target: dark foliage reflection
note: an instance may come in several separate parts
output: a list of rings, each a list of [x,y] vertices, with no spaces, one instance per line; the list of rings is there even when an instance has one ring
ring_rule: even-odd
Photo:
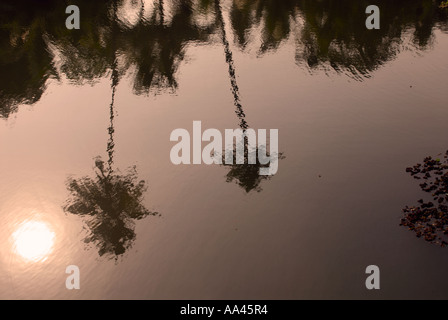
[[[429,156],[424,159],[423,163],[420,163],[406,169],[415,179],[420,181],[420,188],[429,195],[429,199],[421,199],[418,201],[419,205],[403,208],[404,216],[401,221],[402,225],[415,232],[417,237],[422,238],[429,242],[440,245],[444,247],[448,244],[448,151],[443,155],[439,155],[440,158],[433,158]]]
[[[294,41],[296,49],[296,63],[311,69],[332,69],[359,79],[369,77],[374,70],[394,58],[401,49],[405,37],[409,34],[415,51],[431,47],[434,29],[447,30],[447,10],[439,7],[441,1],[424,0],[374,1],[381,7],[381,30],[370,31],[365,28],[365,8],[371,3],[367,1],[305,0],[231,0],[228,11],[222,12],[216,8],[215,0],[156,0],[151,7],[142,1],[95,1],[79,0],[77,4],[82,10],[81,30],[68,30],[65,26],[65,1],[43,0],[37,4],[31,0],[16,1],[4,0],[0,4],[0,117],[7,118],[16,111],[19,104],[32,104],[38,101],[44,92],[48,79],[67,78],[76,85],[94,81],[105,76],[117,59],[117,69],[120,75],[133,69],[133,86],[135,94],[146,94],[153,92],[174,91],[178,87],[176,76],[180,63],[184,60],[186,48],[190,45],[206,44],[216,40],[214,35],[222,30],[221,20],[223,15],[228,15],[236,45],[242,50],[259,46],[258,51],[260,55],[277,50],[284,42]]]

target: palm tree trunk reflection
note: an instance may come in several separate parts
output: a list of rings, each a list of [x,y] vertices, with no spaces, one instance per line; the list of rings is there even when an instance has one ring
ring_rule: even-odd
[[[232,54],[225,30],[225,26],[222,11],[219,0],[215,0],[215,5],[217,20],[217,22],[221,31],[221,39],[223,43],[225,53],[226,61],[228,65],[228,71],[230,80],[231,88],[232,93],[234,98],[234,104],[236,108],[235,112],[239,120],[239,125],[241,129],[245,130],[249,127],[245,119],[245,113],[244,113],[239,94],[239,90],[236,79],[236,73]]]
[[[107,144],[108,161],[106,168],[104,162],[99,156],[95,160],[95,169],[96,176],[93,178],[86,176],[79,179],[69,178],[67,182],[67,187],[71,195],[62,209],[66,212],[84,217],[89,231],[84,242],[94,244],[98,249],[98,255],[116,259],[131,247],[136,237],[134,230],[135,220],[139,220],[149,215],[157,215],[157,213],[149,211],[143,204],[143,196],[147,189],[145,180],[138,181],[136,166],[129,168],[127,174],[114,173],[113,166],[114,144],[114,126],[115,112],[114,108],[116,88],[119,82],[119,74],[117,68],[117,60],[114,53],[112,65],[111,86],[112,90],[111,101],[109,109],[110,121],[108,129],[109,138]]]
[[[158,6],[160,18],[160,25],[163,26],[164,24],[164,2],[163,0],[159,0]]]
[[[270,179],[270,176],[261,176],[258,172],[263,165],[257,160],[256,164],[249,164],[249,147],[248,138],[245,136],[243,141],[244,145],[244,164],[223,164],[228,167],[229,165],[230,169],[226,177],[226,182],[235,182],[248,193],[254,190],[258,192],[262,190],[260,183],[264,180]],[[241,103],[239,88],[237,84],[235,67],[233,59],[233,55],[227,38],[221,6],[219,0],[215,0],[215,8],[218,26],[221,32],[221,39],[223,44],[229,76],[236,114],[239,120],[239,126],[245,134],[249,126],[246,120],[246,116]],[[233,155],[233,163],[236,163],[236,146],[234,146]],[[250,152],[258,152],[258,146]],[[225,153],[224,151],[223,163],[225,163]]]

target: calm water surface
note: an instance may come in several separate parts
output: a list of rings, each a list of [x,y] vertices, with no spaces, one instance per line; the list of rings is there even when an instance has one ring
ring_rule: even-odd
[[[381,8],[381,30],[366,30],[364,9],[371,3],[366,1],[240,0],[75,1],[81,11],[81,30],[68,30],[65,26],[65,3],[61,1],[7,1],[0,5],[0,299],[189,299],[448,298],[448,250],[418,238],[399,223],[406,205],[414,206],[425,195],[405,169],[430,156],[435,156],[448,150],[447,95],[448,10],[437,8],[441,1],[373,1]],[[202,128],[231,129],[241,127],[279,130],[279,151],[283,154],[277,174],[265,180],[246,166],[173,165],[170,160],[170,133],[179,127],[191,131],[194,120],[202,121]],[[365,267],[373,263],[381,268],[381,290],[369,291],[365,288]],[[81,290],[67,290],[65,267],[74,264],[81,269]]]

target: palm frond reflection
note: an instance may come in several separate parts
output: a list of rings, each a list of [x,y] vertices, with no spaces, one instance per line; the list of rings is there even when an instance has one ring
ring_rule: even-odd
[[[92,243],[96,245],[100,256],[117,257],[124,254],[131,246],[136,237],[134,229],[135,225],[134,220],[140,220],[150,215],[155,215],[159,213],[150,211],[142,204],[143,196],[147,189],[146,181],[138,179],[135,165],[124,174],[113,173],[107,169],[107,165],[98,157],[95,162],[95,177],[83,177],[79,179],[69,178],[67,186],[71,196],[64,206],[66,212],[86,218],[86,223],[89,233],[85,240],[86,243]]]

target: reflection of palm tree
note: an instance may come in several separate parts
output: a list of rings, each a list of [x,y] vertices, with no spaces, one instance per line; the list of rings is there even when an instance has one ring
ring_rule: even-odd
[[[253,150],[249,150],[248,138],[244,136],[243,146],[244,154],[244,164],[224,164],[225,166],[229,166],[230,170],[227,175],[227,182],[232,182],[234,181],[248,193],[253,190],[260,192],[261,190],[260,183],[264,180],[269,179],[269,176],[264,176],[259,173],[260,169],[263,165],[257,159],[255,164],[249,164],[249,153],[258,152],[258,147]],[[245,118],[246,116],[242,107],[239,93],[239,89],[237,84],[235,67],[232,54],[229,43],[227,39],[222,11],[219,0],[215,0],[215,6],[217,21],[221,34],[221,39],[223,43],[230,81],[234,104],[236,109],[235,112],[239,120],[239,126],[245,134],[249,126]],[[233,163],[236,163],[236,145],[233,151]],[[225,160],[225,152],[222,159]]]
[[[110,108],[110,124],[108,128],[109,138],[107,144],[108,161],[106,167],[103,160],[98,157],[95,162],[96,172],[96,178],[85,177],[78,179],[69,178],[67,188],[71,193],[71,197],[64,206],[64,211],[88,218],[86,222],[89,232],[85,240],[86,243],[93,243],[97,245],[99,255],[111,256],[116,258],[124,253],[132,244],[136,237],[134,230],[134,220],[139,220],[149,215],[157,214],[146,209],[142,203],[143,195],[147,188],[144,180],[137,181],[137,174],[135,166],[128,170],[127,174],[114,173],[113,166],[114,144],[114,120],[115,116],[114,107],[116,87],[119,81],[116,59],[113,64],[112,77],[112,94]]]
[[[110,256],[116,258],[124,253],[132,244],[136,236],[134,230],[134,220],[139,220],[149,215],[157,214],[148,210],[141,204],[143,195],[146,190],[145,180],[137,182],[137,174],[134,167],[126,175],[116,174],[112,174],[104,168],[104,162],[100,159],[96,159],[95,164],[97,169],[95,178],[85,177],[78,179],[70,178],[67,184],[67,188],[71,193],[71,197],[64,206],[64,210],[69,213],[85,217],[89,233],[85,240],[86,243],[94,243],[98,248],[98,252],[100,256]]]

